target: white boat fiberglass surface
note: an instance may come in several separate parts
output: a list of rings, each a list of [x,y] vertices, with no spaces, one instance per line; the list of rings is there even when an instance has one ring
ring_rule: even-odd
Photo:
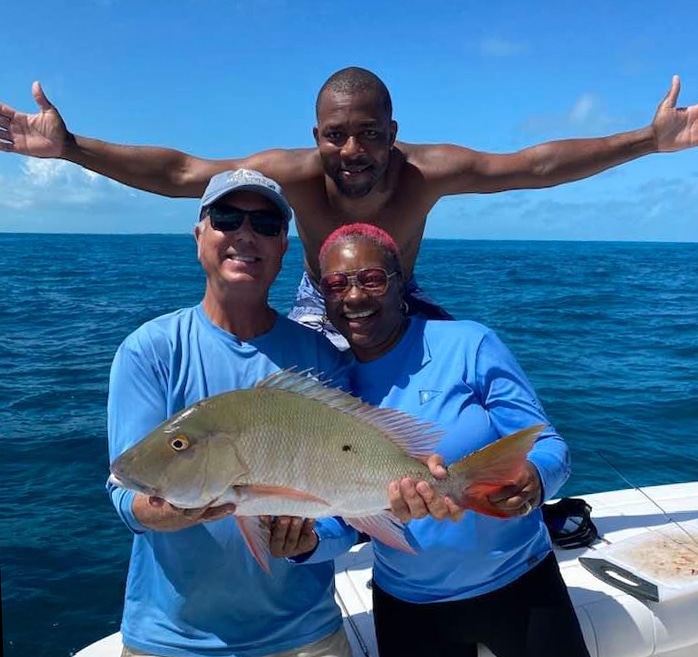
[[[591,548],[555,551],[569,590],[592,657],[698,657],[698,481],[642,489],[680,526],[673,523],[641,492],[631,489],[588,495],[583,498],[593,507],[592,516],[601,537]],[[372,617],[370,584],[372,552],[370,544],[362,544],[336,561],[337,598],[345,617],[345,625],[356,657],[377,657]],[[74,657],[120,657],[121,637],[117,632],[78,652]],[[478,657],[492,657],[492,653],[481,646]]]

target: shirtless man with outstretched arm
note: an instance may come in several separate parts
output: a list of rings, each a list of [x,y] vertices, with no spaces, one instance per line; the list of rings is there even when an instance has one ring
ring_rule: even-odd
[[[485,153],[460,146],[413,144],[396,141],[398,126],[393,119],[390,95],[382,81],[368,70],[352,67],[334,73],[321,88],[316,103],[315,148],[266,150],[246,157],[223,160],[206,160],[171,149],[117,145],[72,134],[37,82],[32,91],[41,111],[30,116],[0,103],[0,150],[33,156],[65,159],[133,187],[172,197],[198,197],[214,173],[242,167],[257,170],[280,182],[295,212],[297,229],[305,250],[306,273],[292,317],[310,324],[324,314],[313,284],[317,279],[319,247],[337,226],[359,220],[379,225],[395,238],[402,253],[405,276],[411,278],[429,211],[442,196],[470,193],[493,193],[507,190],[542,188],[578,180],[648,154],[681,150],[698,145],[698,105],[676,108],[680,87],[679,76],[674,76],[670,90],[659,106],[650,126],[601,138],[573,139],[548,142],[508,154]],[[425,298],[413,280],[405,288],[410,311],[436,317],[449,317]]]

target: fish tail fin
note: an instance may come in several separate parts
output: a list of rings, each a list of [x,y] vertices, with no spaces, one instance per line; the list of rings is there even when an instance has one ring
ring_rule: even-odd
[[[538,424],[523,429],[500,439],[465,457],[448,468],[449,478],[454,478],[455,482],[463,482],[463,486],[454,497],[454,502],[463,508],[471,509],[477,512],[497,517],[507,517],[502,512],[489,502],[490,495],[515,481],[526,466],[526,457],[546,425]]]

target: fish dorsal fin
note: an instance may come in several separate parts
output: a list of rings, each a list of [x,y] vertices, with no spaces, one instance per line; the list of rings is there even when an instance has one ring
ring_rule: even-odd
[[[297,372],[292,368],[278,371],[257,383],[255,387],[278,390],[300,395],[348,414],[359,420],[372,425],[412,457],[423,461],[435,451],[444,432],[430,422],[421,421],[406,413],[397,410],[380,408],[366,403],[356,397],[337,388],[333,388],[309,375],[310,369]]]

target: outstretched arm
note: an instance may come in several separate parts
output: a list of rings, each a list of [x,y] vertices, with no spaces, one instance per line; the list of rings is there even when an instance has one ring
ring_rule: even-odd
[[[676,108],[680,87],[679,77],[674,75],[669,92],[659,105],[651,124],[645,128],[601,138],[573,139],[548,142],[509,154],[490,154],[450,145],[415,147],[414,160],[434,189],[437,196],[470,192],[490,193],[513,189],[542,188],[582,179],[650,153],[678,151],[698,145],[698,105]]]
[[[21,113],[6,105],[0,103],[0,150],[40,158],[62,158],[132,187],[163,195],[177,197],[200,197],[209,179],[220,171],[243,167],[257,169],[282,183],[293,182],[293,170],[298,176],[298,154],[306,151],[273,150],[238,159],[210,160],[200,158],[172,149],[153,147],[118,145],[69,133],[59,111],[50,102],[36,81],[32,87],[32,94],[39,107],[39,112],[32,114]]]

